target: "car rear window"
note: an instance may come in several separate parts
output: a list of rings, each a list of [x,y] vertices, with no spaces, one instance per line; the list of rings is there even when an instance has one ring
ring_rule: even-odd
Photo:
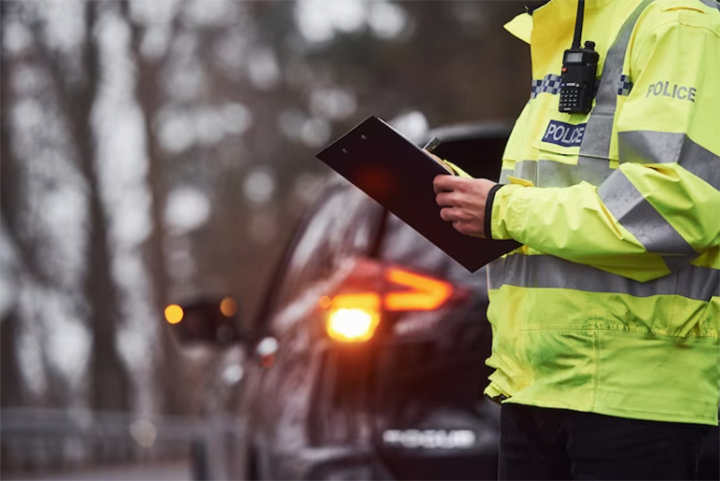
[[[293,300],[302,289],[330,275],[337,266],[338,261],[349,256],[367,252],[378,220],[380,207],[360,191],[349,186],[342,186],[333,189],[312,207],[313,211],[305,224],[299,227],[295,243],[287,264],[284,268],[285,274],[281,285],[278,299],[281,304]]]

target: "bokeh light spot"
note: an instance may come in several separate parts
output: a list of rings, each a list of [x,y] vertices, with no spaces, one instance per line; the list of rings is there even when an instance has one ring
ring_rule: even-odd
[[[237,304],[235,300],[231,297],[226,297],[221,300],[220,306],[220,310],[222,314],[226,317],[230,317],[234,316],[237,312]]]
[[[318,302],[318,306],[323,309],[329,309],[332,305],[332,301],[330,297],[328,296],[324,296],[320,298]]]
[[[164,312],[165,318],[169,324],[176,324],[182,321],[184,315],[184,311],[178,304],[173,304],[166,307]]]

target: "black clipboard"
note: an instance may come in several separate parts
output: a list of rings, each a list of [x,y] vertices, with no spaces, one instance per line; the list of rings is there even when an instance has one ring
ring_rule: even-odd
[[[496,241],[467,236],[456,231],[450,223],[442,220],[439,213],[440,207],[436,204],[432,181],[436,175],[449,173],[446,167],[438,162],[415,144],[377,117],[371,116],[356,127],[317,154],[319,159],[386,208],[471,272],[476,270],[504,254],[522,245],[513,240],[505,241]]]

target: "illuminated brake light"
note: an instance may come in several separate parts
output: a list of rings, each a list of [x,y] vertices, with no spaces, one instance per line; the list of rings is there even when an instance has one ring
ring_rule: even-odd
[[[412,290],[399,292],[392,292],[387,294],[385,298],[385,307],[391,311],[405,311],[434,310],[439,308],[449,299],[453,292],[452,285],[446,282],[420,275],[396,269],[388,269],[386,276],[388,280],[396,284],[412,288]]]
[[[329,336],[337,341],[348,342],[364,342],[371,339],[380,320],[380,299],[377,294],[366,293],[364,294],[353,294],[336,296],[332,301],[331,309],[327,319],[327,331]]]
[[[330,337],[336,340],[346,342],[364,342],[369,340],[373,336],[375,329],[379,323],[379,314],[361,309],[351,309],[343,308],[330,312],[328,320],[328,333]]]
[[[386,311],[430,314],[437,315],[431,319],[423,319],[423,325],[434,325],[439,318],[440,313],[432,313],[443,306],[454,293],[454,287],[447,282],[393,267],[386,267],[379,264],[367,262],[361,265],[362,269],[357,269],[355,277],[351,276],[342,287],[354,290],[361,286],[369,290],[362,292],[340,294],[332,297],[323,295],[318,301],[318,307],[326,311],[326,329],[329,336],[335,340],[345,342],[364,342],[370,340],[380,322],[381,312]],[[374,273],[367,266],[376,268]]]

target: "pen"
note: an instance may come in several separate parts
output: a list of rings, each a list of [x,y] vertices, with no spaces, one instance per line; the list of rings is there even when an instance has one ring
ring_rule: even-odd
[[[437,137],[433,137],[423,148],[423,150],[430,152],[431,152],[441,143],[439,139]]]

